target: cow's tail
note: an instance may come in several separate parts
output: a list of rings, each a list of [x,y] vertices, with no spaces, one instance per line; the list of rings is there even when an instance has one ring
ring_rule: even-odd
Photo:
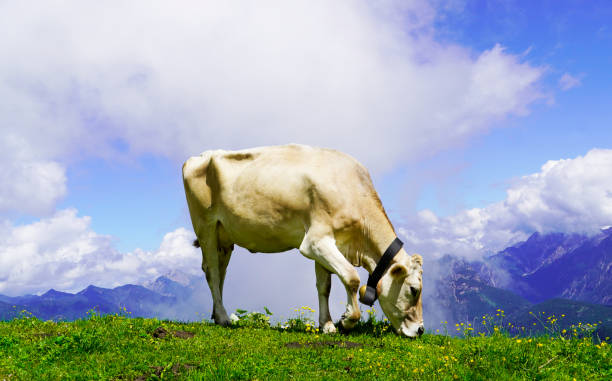
[[[195,239],[193,242],[193,246],[197,248],[200,248],[200,243],[198,239]]]

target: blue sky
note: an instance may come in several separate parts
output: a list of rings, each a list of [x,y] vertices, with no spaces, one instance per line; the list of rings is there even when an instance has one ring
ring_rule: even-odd
[[[612,63],[612,34],[609,21],[612,17],[612,8],[608,2],[543,1],[539,2],[475,1],[460,5],[461,11],[451,8],[436,24],[441,39],[453,41],[480,51],[498,43],[515,53],[525,52],[525,60],[533,64],[545,66],[546,72],[541,82],[550,101],[532,105],[529,115],[497,122],[489,133],[476,137],[462,146],[442,152],[433,159],[418,163],[424,167],[455,163],[459,169],[449,176],[428,183],[417,201],[417,209],[430,208],[440,215],[454,214],[461,208],[481,207],[504,198],[507,182],[514,178],[537,172],[547,160],[577,157],[596,147],[609,148],[612,143],[612,116],[610,112],[612,79],[608,69]],[[580,85],[566,91],[560,90],[558,81],[564,73],[571,73],[580,79]]]
[[[25,13],[18,4],[0,4],[0,55],[11,58],[0,65],[0,125],[6,138],[0,145],[0,234],[0,293],[42,292],[51,287],[73,291],[94,281],[106,286],[145,281],[174,268],[199,273],[197,253],[188,246],[192,236],[180,175],[183,160],[206,149],[234,149],[293,142],[337,148],[353,155],[369,167],[386,209],[408,245],[426,255],[454,254],[474,257],[503,247],[537,230],[593,231],[612,222],[612,185],[605,174],[612,172],[612,4],[607,1],[433,1],[333,2],[301,2],[255,8],[247,3],[210,2],[186,4],[184,9],[167,8],[162,2],[101,5],[91,1],[46,5]],[[237,260],[235,275],[247,273],[247,262]],[[28,266],[15,258],[28,258]],[[552,160],[549,171],[541,167]]]
[[[516,53],[526,52],[525,59],[532,64],[546,66],[548,70],[542,79],[545,90],[554,100],[553,104],[541,103],[533,106],[528,117],[515,118],[499,123],[500,128],[493,129],[490,133],[472,140],[465,149],[458,150],[457,157],[468,162],[462,176],[466,181],[465,186],[475,190],[462,195],[468,207],[484,206],[480,199],[490,202],[502,199],[506,189],[502,186],[493,186],[515,177],[537,172],[542,164],[551,159],[572,158],[585,153],[593,147],[609,148],[612,140],[612,115],[609,111],[611,100],[612,78],[608,69],[612,63],[612,31],[610,27],[612,8],[607,1],[582,2],[578,1],[475,1],[466,3],[461,12],[450,10],[438,23],[441,37],[470,47],[479,52],[497,43]],[[566,91],[559,90],[558,80],[565,72],[580,78],[581,85]],[[421,207],[435,207],[436,201],[431,199]],[[445,214],[451,211],[440,208],[440,212]]]

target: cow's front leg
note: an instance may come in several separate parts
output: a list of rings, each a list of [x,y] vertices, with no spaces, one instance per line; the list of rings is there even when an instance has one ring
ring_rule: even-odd
[[[305,256],[316,261],[327,270],[338,275],[345,287],[347,292],[347,308],[341,319],[341,323],[344,329],[349,330],[356,325],[360,318],[360,312],[357,297],[357,292],[359,287],[360,281],[359,275],[355,269],[345,258],[335,245],[335,241],[332,235],[324,230],[320,232],[311,227],[301,244],[299,250]]]
[[[336,328],[331,318],[329,310],[329,297],[331,286],[331,273],[318,263],[315,261],[316,286],[317,286],[319,306],[319,326],[323,333],[336,333]]]

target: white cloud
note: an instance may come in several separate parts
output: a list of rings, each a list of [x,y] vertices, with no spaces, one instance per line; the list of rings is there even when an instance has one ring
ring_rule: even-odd
[[[485,254],[494,252],[505,247],[510,243],[517,242],[529,236],[517,227],[508,228],[496,226],[494,213],[500,211],[497,203],[486,208],[466,210],[461,212],[456,215],[447,217],[438,217],[432,212],[428,210],[421,211],[401,225],[398,230],[401,237],[405,238],[405,247],[411,252],[417,252],[423,255],[438,257],[445,254],[451,254],[473,259],[478,258]]]
[[[398,230],[407,239],[407,247],[425,254],[438,255],[449,253],[472,257],[477,257],[487,252],[492,252],[502,249],[510,244],[524,239],[534,231],[545,232],[555,231],[594,234],[601,228],[612,223],[612,179],[609,175],[612,171],[612,149],[593,149],[585,155],[572,159],[551,160],[543,165],[540,172],[517,179],[508,189],[506,200],[484,207],[463,211],[453,216],[439,218],[433,212],[426,210],[420,212]]]
[[[181,159],[208,148],[235,148],[292,141],[339,148],[355,155],[372,168],[386,168],[447,147],[489,129],[493,121],[508,115],[525,113],[530,103],[541,96],[537,83],[543,71],[496,46],[477,55],[461,46],[437,43],[433,36],[436,9],[426,1],[292,1],[278,1],[264,3],[212,1],[183,2],[180,7],[164,1],[101,2],[93,1],[55,2],[3,2],[0,6],[0,22],[5,32],[0,44],[0,99],[0,123],[8,136],[25,141],[26,151],[39,158],[65,160],[77,154],[110,156],[115,142],[124,141],[132,154],[153,153]]]
[[[572,88],[577,87],[581,85],[581,76],[576,77],[571,75],[568,73],[564,73],[560,79],[559,80],[559,87],[564,91],[566,91]]]
[[[42,215],[50,213],[54,210],[56,202],[66,194],[66,177],[64,167],[53,161],[35,161],[23,162],[11,160],[2,164],[0,168],[0,213],[23,212],[35,215]]]
[[[128,283],[139,283],[153,279],[171,270],[180,270],[191,274],[200,273],[201,256],[197,250],[190,245],[195,234],[183,228],[179,228],[165,235],[159,249],[152,252],[148,252],[138,249],[128,253],[121,253],[114,248],[112,237],[95,233],[90,226],[90,217],[79,217],[73,208],[56,212],[53,216],[28,225],[13,226],[5,222],[0,229],[0,293],[11,295],[41,292],[51,288],[67,291],[77,291],[91,284],[104,287],[112,287]]]
[[[11,117],[11,97],[3,97],[2,92],[3,88],[0,84],[0,99],[7,99],[7,102],[0,102],[0,128],[2,128],[2,139],[0,139],[0,216],[7,216],[22,213],[38,216],[45,216],[51,214],[54,210],[56,203],[67,194],[65,166],[57,161],[48,159],[49,155],[41,150],[34,150],[32,145],[19,127],[19,120],[5,120]],[[52,147],[56,144],[51,140],[47,140],[46,146]],[[26,117],[31,114],[23,110]],[[40,136],[44,135],[45,131],[41,131]],[[45,146],[41,140],[40,147]],[[27,120],[22,121],[27,124]]]

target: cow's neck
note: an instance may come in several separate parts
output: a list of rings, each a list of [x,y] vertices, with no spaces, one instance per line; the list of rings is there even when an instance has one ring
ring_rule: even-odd
[[[371,249],[366,251],[362,254],[361,262],[363,267],[370,273],[372,273],[383,254],[396,237],[396,235],[391,225],[386,220],[385,223],[377,224],[369,227],[367,240]]]

